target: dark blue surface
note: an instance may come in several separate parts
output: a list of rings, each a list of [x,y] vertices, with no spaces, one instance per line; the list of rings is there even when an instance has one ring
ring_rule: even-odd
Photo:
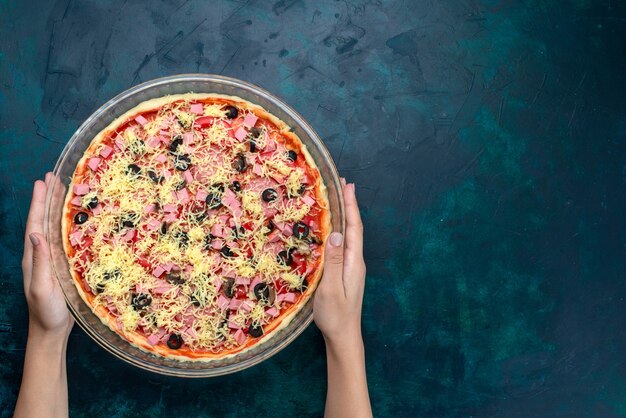
[[[376,416],[483,417],[626,417],[626,301],[626,220],[626,99],[626,4],[616,0],[526,1],[184,1],[55,1],[12,2],[0,1],[0,169],[0,239],[3,267],[0,271],[0,415],[10,416],[20,380],[27,321],[19,261],[32,181],[51,169],[69,136],[98,106],[130,86],[159,76],[192,72],[224,74],[255,83],[286,100],[314,126],[329,148],[343,176],[356,183],[366,231],[365,251],[368,273],[363,319],[371,397]],[[284,351],[262,364],[237,375],[198,381],[165,378],[137,370],[108,355],[77,328],[70,337],[68,366],[71,415],[92,417],[191,416],[321,416],[325,397],[325,347],[314,325]]]

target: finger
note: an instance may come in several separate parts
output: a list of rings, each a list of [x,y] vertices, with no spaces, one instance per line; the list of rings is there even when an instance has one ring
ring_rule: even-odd
[[[32,255],[33,247],[29,237],[31,233],[36,232],[43,233],[43,222],[46,191],[46,184],[39,180],[35,182],[33,189],[33,194],[26,226],[24,241],[24,249],[23,262],[22,264],[26,290],[29,286],[32,270]]]
[[[346,245],[344,257],[344,286],[346,290],[346,296],[350,299],[356,301],[361,301],[364,287],[365,266],[363,258],[363,228],[361,219],[355,194],[355,188],[354,184],[348,184],[344,189],[344,198],[346,206]]]
[[[320,285],[328,289],[330,294],[340,294],[345,296],[345,292],[343,284],[343,264],[344,258],[343,237],[342,233],[335,232],[331,233],[326,241],[324,257],[324,268],[323,279]]]
[[[346,249],[349,253],[354,254],[362,255],[363,241],[363,226],[355,193],[355,184],[349,184],[343,189],[346,212]]]
[[[51,178],[52,178],[52,174],[51,172],[47,172],[45,176],[45,183],[47,187],[49,187]]]
[[[52,277],[48,247],[42,233],[34,232],[29,235],[29,240],[33,246],[32,265],[32,272],[31,287],[36,286],[40,286],[50,279]]]
[[[346,185],[346,179],[343,177],[342,178],[341,176],[340,181],[343,189]]]

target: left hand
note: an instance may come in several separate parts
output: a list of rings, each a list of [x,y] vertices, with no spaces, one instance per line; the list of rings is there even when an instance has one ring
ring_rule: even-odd
[[[74,322],[67,308],[61,288],[52,271],[48,245],[43,236],[44,208],[47,190],[53,180],[52,172],[45,175],[45,182],[39,180],[35,182],[31,204],[27,222],[22,263],[24,290],[29,309],[29,338],[34,335],[56,337],[66,340],[73,326]]]

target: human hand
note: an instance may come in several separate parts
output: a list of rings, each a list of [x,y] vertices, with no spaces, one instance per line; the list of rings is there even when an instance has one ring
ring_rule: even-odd
[[[73,326],[74,322],[68,310],[59,284],[53,274],[50,262],[49,249],[43,235],[44,209],[47,190],[53,180],[52,172],[45,175],[45,182],[39,180],[35,182],[31,204],[27,222],[22,263],[24,290],[29,309],[29,338],[38,337],[52,337],[61,341],[66,341]]]
[[[68,417],[68,408],[66,361],[67,338],[75,322],[69,313],[59,284],[53,275],[49,255],[49,249],[43,235],[44,209],[47,190],[53,180],[52,173],[46,173],[45,182],[39,180],[35,182],[31,204],[27,222],[22,263],[24,290],[29,309],[29,327],[21,386],[14,413],[14,418],[33,417]],[[63,186],[59,183],[54,189],[63,194]]]
[[[367,385],[363,340],[361,333],[361,315],[366,269],[363,257],[363,227],[357,203],[354,184],[348,184],[342,179],[343,193],[346,210],[346,232],[344,240],[340,233],[334,232],[328,237],[325,250],[324,273],[314,298],[314,320],[324,336],[326,343],[328,383],[325,413],[326,418],[346,417],[355,418],[371,418],[372,414]]]
[[[327,240],[325,251],[324,272],[314,298],[314,321],[323,334],[327,344],[338,347],[357,344],[362,345],[361,328],[361,312],[364,289],[366,268],[363,256],[363,227],[357,203],[354,184],[346,184],[342,178],[343,192],[346,210],[346,228],[345,241],[341,233],[333,232]]]

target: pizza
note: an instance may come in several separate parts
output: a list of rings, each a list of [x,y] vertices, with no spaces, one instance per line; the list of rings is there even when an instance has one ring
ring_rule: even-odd
[[[298,314],[313,293],[322,274],[324,244],[330,229],[330,214],[326,188],[308,149],[284,122],[253,103],[233,96],[188,93],[146,101],[118,118],[96,136],[75,168],[65,202],[62,221],[64,246],[73,280],[82,299],[107,326],[132,345],[156,355],[179,360],[210,361],[232,356],[266,344]]]

